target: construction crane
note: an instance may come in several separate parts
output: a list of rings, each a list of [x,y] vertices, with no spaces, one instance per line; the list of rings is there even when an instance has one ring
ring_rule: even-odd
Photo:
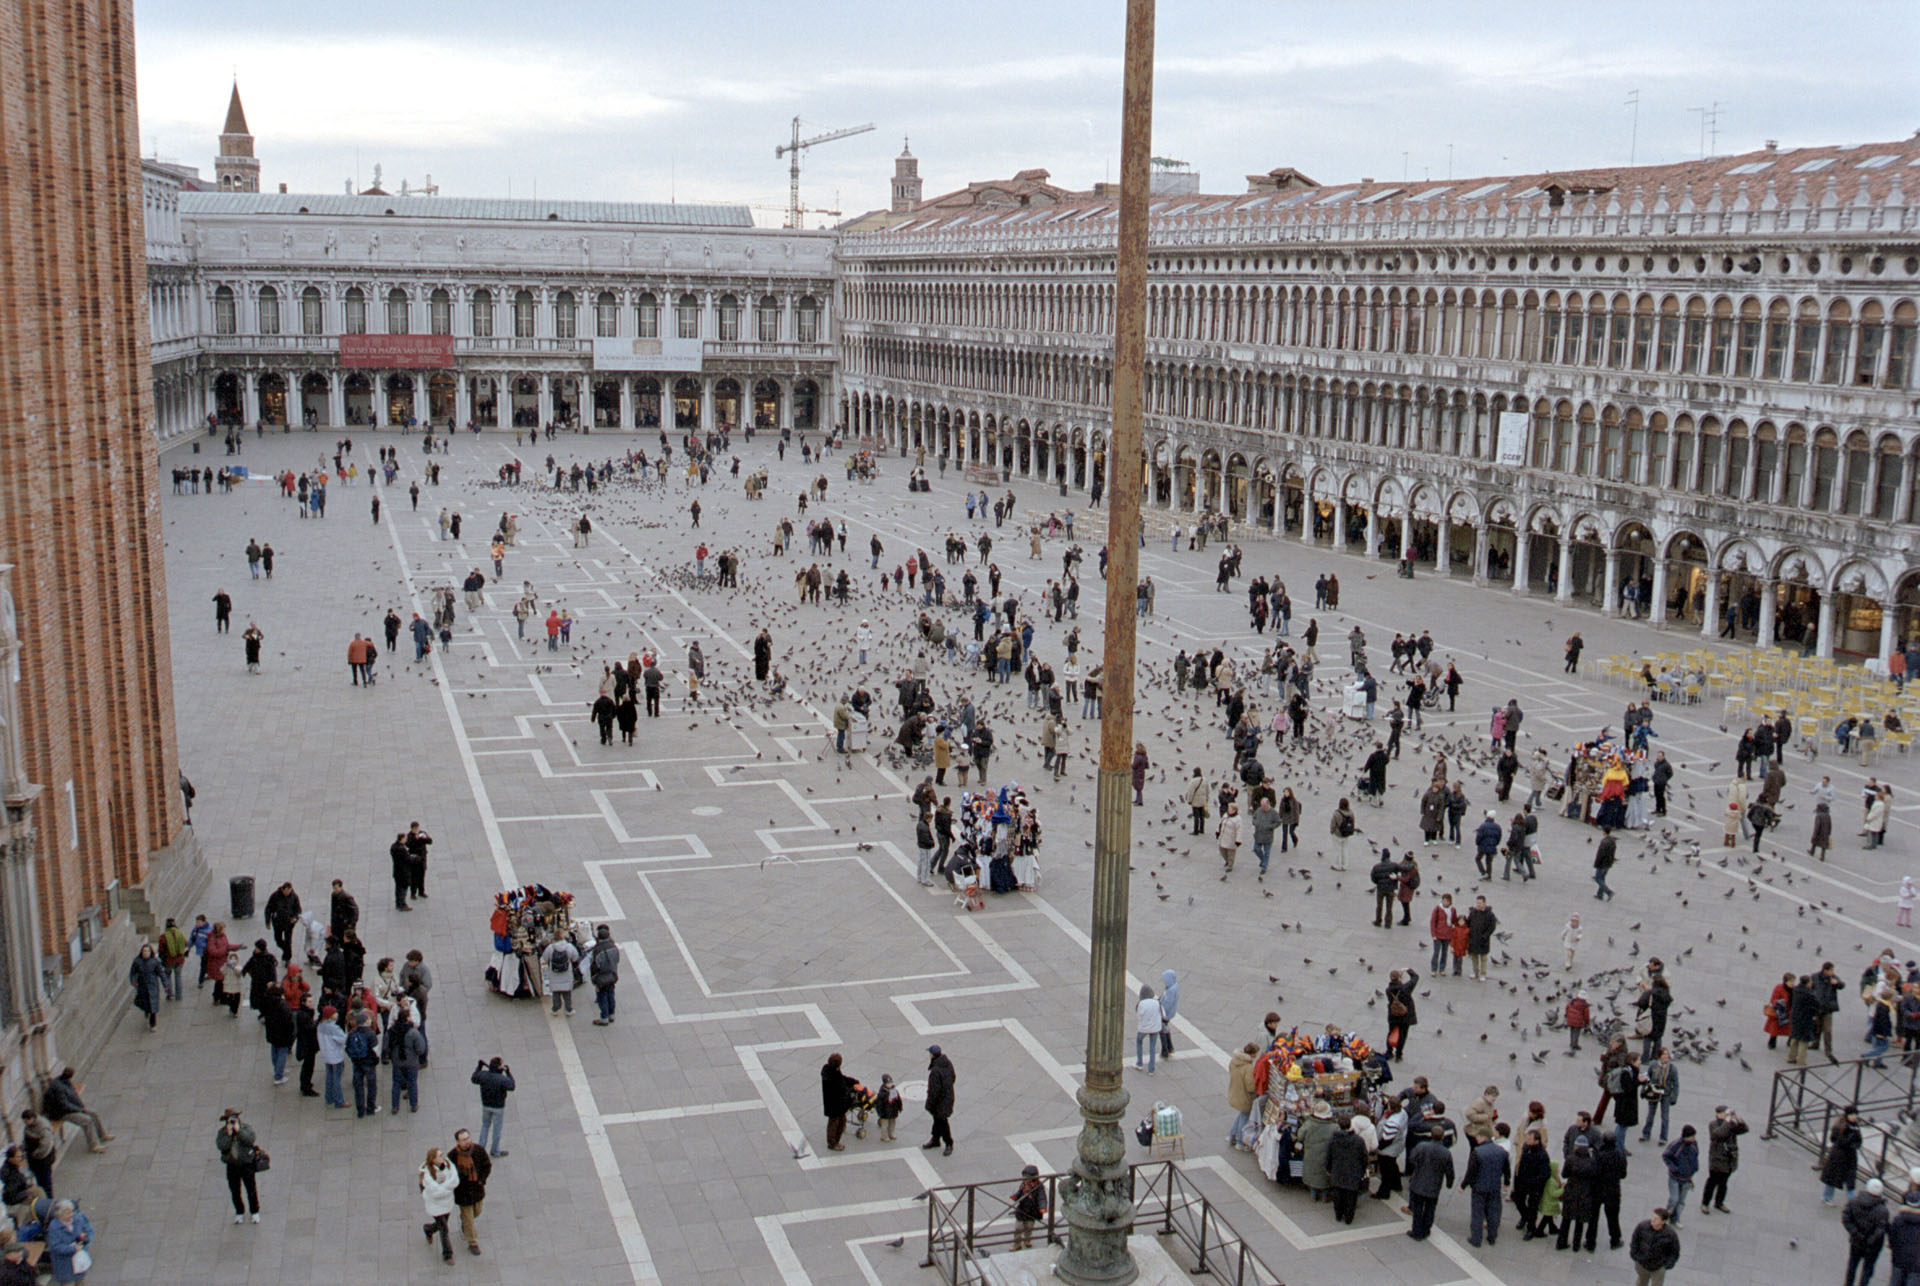
[[[844,214],[841,210],[801,206],[800,215],[814,215],[838,218]],[[750,203],[749,208],[758,211],[777,213],[791,216],[790,206],[759,203]],[[789,222],[788,227],[794,226]]]
[[[804,140],[800,137],[801,121],[797,115],[792,121],[792,141],[775,147],[775,159],[790,155],[790,196],[787,227],[798,229],[801,225],[802,208],[800,201],[800,155],[803,150],[812,146],[871,131],[876,127],[871,123],[827,132]]]

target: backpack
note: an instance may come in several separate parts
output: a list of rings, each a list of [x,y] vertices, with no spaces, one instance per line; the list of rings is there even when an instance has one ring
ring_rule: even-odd
[[[345,1052],[349,1060],[357,1064],[365,1063],[377,1057],[372,1038],[365,1028],[356,1028],[348,1035],[345,1046]]]

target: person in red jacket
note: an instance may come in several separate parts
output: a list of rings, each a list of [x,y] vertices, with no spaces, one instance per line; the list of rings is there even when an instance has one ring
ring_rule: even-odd
[[[1454,912],[1452,894],[1442,894],[1430,916],[1429,926],[1432,943],[1431,973],[1441,973],[1445,970],[1447,954],[1452,942],[1456,922],[1459,918]]]
[[[1774,989],[1765,1008],[1765,1031],[1768,1037],[1767,1048],[1776,1050],[1780,1036],[1790,1036],[1790,1025],[1791,997],[1796,975],[1789,971]]]
[[[1565,1022],[1570,1034],[1570,1047],[1574,1052],[1579,1049],[1582,1032],[1590,1025],[1591,1017],[1589,1001],[1584,990],[1576,992],[1573,998],[1567,1003],[1564,1014]]]

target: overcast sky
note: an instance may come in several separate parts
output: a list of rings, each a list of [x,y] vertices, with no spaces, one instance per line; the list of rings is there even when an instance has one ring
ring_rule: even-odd
[[[337,193],[381,164],[387,188],[432,176],[444,195],[747,202],[785,208],[788,170],[772,153],[799,114],[805,136],[872,122],[874,132],[818,146],[803,157],[802,201],[852,214],[886,204],[893,158],[909,135],[930,194],[1037,166],[1080,188],[1118,171],[1122,0],[980,0],[935,6],[920,0],[727,0],[667,5],[648,0],[581,0],[565,5],[484,0],[279,6],[233,0],[147,0],[137,8],[142,150],[210,170],[232,78],[237,72],[267,189]],[[1165,0],[1159,5],[1154,153],[1195,165],[1207,192],[1242,192],[1246,174],[1289,164],[1323,182],[1517,172],[1690,158],[1701,152],[1701,108],[1719,104],[1717,154],[1781,145],[1845,144],[1906,138],[1920,127],[1920,3],[1627,3],[1302,3]],[[1639,91],[1637,142],[1629,94]]]

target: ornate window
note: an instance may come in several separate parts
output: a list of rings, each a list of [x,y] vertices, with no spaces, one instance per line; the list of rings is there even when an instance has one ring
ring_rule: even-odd
[[[679,298],[676,310],[676,320],[677,336],[682,339],[700,339],[700,305],[696,296],[691,293],[683,293]]]
[[[403,289],[396,287],[389,291],[387,298],[387,330],[389,334],[402,335],[409,333],[410,325],[408,296]]]
[[[555,338],[570,340],[576,338],[576,305],[574,295],[569,291],[561,291],[555,296],[554,307]]]
[[[1820,319],[1817,305],[1810,300],[1801,304],[1796,325],[1791,379],[1800,383],[1812,383],[1815,373],[1815,362],[1820,348]]]
[[[526,288],[516,292],[514,299],[514,338],[519,339],[529,339],[534,336],[535,324],[535,304],[532,292]]]
[[[234,335],[237,330],[236,306],[234,293],[230,287],[222,285],[216,288],[213,298],[214,330],[217,335]]]
[[[471,305],[472,315],[472,333],[475,338],[491,338],[494,333],[494,299],[490,290],[482,288],[474,292]]]
[[[1874,496],[1873,518],[1891,522],[1897,515],[1904,482],[1904,462],[1897,439],[1889,436],[1882,439],[1878,460],[1879,469]]]
[[[1911,302],[1902,302],[1896,305],[1889,337],[1887,364],[1882,386],[1893,388],[1904,388],[1910,384],[1914,363],[1916,328],[1916,306]]]
[[[739,341],[740,306],[739,299],[728,293],[720,298],[717,305],[718,317],[718,338],[723,341]]]
[[[278,335],[281,329],[280,300],[277,290],[272,285],[263,285],[258,292],[258,330],[261,335]]]
[[[778,300],[770,294],[760,299],[756,314],[756,339],[762,343],[777,342],[780,338],[780,308]]]
[[[1844,301],[1836,301],[1829,310],[1826,339],[1820,381],[1831,384],[1845,382],[1848,374],[1847,360],[1851,346],[1852,331],[1850,306]]]
[[[1859,340],[1855,354],[1853,383],[1863,387],[1874,386],[1885,341],[1884,311],[1878,302],[1868,302],[1862,308],[1859,323]]]
[[[1734,325],[1731,302],[1723,299],[1715,302],[1708,352],[1707,374],[1715,376],[1728,374],[1734,335]]]
[[[1779,446],[1776,440],[1776,431],[1772,425],[1762,423],[1756,432],[1753,453],[1753,497],[1759,503],[1770,503],[1774,501],[1775,484],[1779,465]]]
[[[1763,331],[1759,301],[1751,298],[1742,302],[1737,331],[1737,345],[1732,375],[1749,379],[1757,376],[1760,347]]]
[[[654,294],[648,292],[640,295],[636,305],[637,335],[642,338],[659,338],[659,303]]]
[[[325,319],[323,297],[317,287],[309,286],[303,290],[301,300],[302,334],[310,336],[323,335]]]
[[[618,337],[618,305],[615,295],[609,291],[601,291],[597,297],[595,306],[596,312],[596,336],[602,338]]]
[[[350,287],[345,295],[343,302],[343,333],[358,334],[366,334],[366,301],[364,292],[359,287]]]
[[[437,288],[431,294],[429,300],[429,315],[430,333],[434,335],[450,335],[452,331],[452,319],[451,296],[444,288]]]
[[[810,295],[802,298],[798,303],[796,311],[796,340],[802,343],[817,343],[819,339],[820,306],[817,300]],[[1908,325],[1909,349],[1911,348],[1912,326]]]
[[[1845,475],[1842,505],[1842,512],[1857,516],[1865,513],[1868,495],[1867,490],[1872,458],[1865,435],[1857,433],[1848,438],[1845,454]]]
[[[1826,512],[1833,509],[1840,462],[1836,436],[1831,429],[1822,428],[1816,436],[1813,453],[1813,487],[1809,507],[1816,512]]]

